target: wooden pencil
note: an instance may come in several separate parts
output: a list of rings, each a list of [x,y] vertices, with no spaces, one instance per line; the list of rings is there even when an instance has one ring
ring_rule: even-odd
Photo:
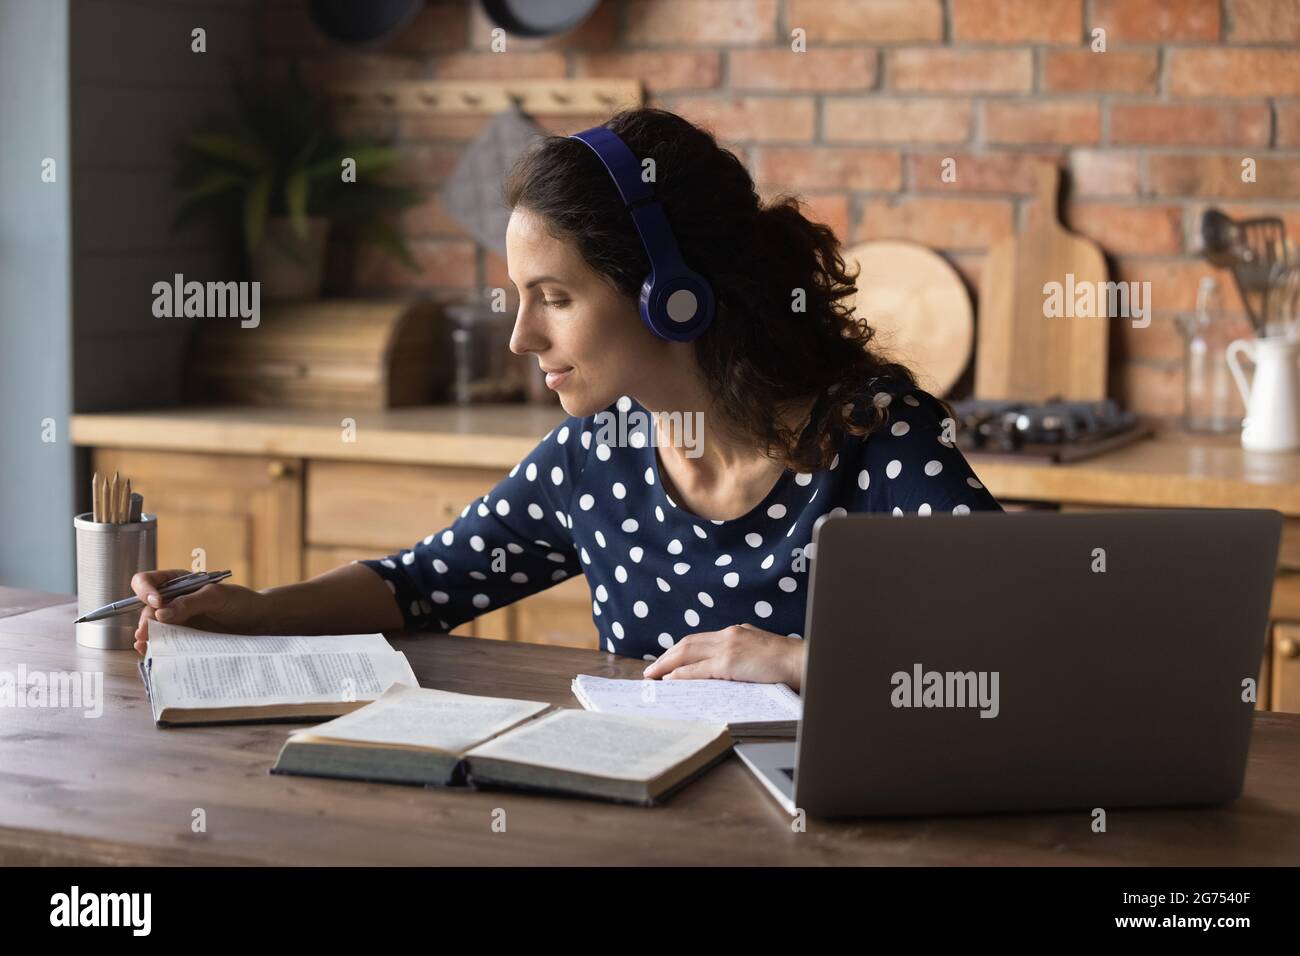
[[[99,473],[95,472],[92,477],[92,521],[97,522],[101,521],[100,510],[99,485]]]

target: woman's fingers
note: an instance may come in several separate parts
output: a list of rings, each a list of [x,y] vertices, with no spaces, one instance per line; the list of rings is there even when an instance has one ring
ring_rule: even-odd
[[[718,668],[719,660],[715,657],[708,657],[696,662],[683,665],[664,675],[663,679],[667,680],[694,679],[726,679],[728,675],[721,673]]]
[[[703,659],[711,653],[720,632],[699,632],[685,637],[653,662],[649,664],[643,672],[643,678],[654,679],[664,676],[680,666]]]
[[[165,583],[175,578],[183,576],[191,572],[177,569],[142,571],[133,575],[130,584],[134,593],[144,604],[155,607],[160,606],[162,601],[159,589]]]
[[[165,605],[155,611],[157,621],[174,624],[180,623],[200,614],[213,614],[219,612],[227,600],[227,592],[220,584],[210,583],[191,593],[168,599]]]
[[[147,606],[142,610],[135,634],[135,642],[134,647],[142,656],[147,648],[148,636],[148,621],[154,618],[154,609]]]

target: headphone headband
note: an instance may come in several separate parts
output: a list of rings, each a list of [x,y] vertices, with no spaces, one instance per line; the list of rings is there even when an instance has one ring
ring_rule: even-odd
[[[662,205],[656,198],[652,185],[642,178],[640,162],[620,137],[607,127],[600,126],[571,135],[594,151],[610,175],[633,221],[651,264],[651,272],[643,283],[640,298],[640,310],[643,321],[652,333],[665,340],[689,341],[699,336],[711,322],[714,310],[714,297],[709,283],[686,266]]]

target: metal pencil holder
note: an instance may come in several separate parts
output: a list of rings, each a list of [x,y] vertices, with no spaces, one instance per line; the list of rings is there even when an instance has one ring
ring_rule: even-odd
[[[76,540],[78,617],[132,594],[131,579],[137,572],[156,569],[156,515],[145,513],[138,522],[110,523],[93,521],[90,512],[74,516]],[[127,612],[100,620],[76,624],[76,640],[79,645],[104,649],[131,649],[134,645],[134,634],[139,618],[138,610],[134,613]]]

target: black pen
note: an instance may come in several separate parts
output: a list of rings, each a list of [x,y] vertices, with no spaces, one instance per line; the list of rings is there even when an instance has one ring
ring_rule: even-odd
[[[174,597],[193,592],[208,584],[223,580],[233,573],[229,570],[214,572],[193,572],[168,581],[158,588],[158,592],[162,598]],[[144,605],[137,595],[129,597],[98,608],[77,619],[74,623],[90,622],[119,614]]]

